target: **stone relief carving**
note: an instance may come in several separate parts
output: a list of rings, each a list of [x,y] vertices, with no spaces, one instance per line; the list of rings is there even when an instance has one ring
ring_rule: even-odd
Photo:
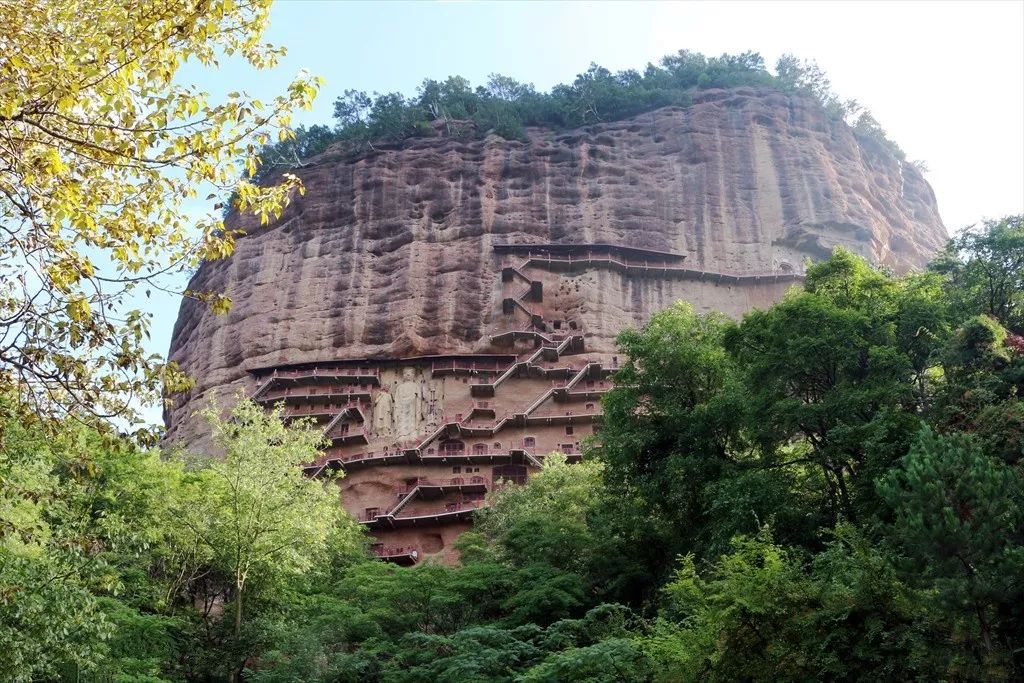
[[[391,395],[387,388],[383,388],[376,396],[373,409],[373,432],[377,437],[392,435],[393,419],[393,400]]]
[[[404,368],[402,372],[402,379],[398,384],[395,390],[393,414],[394,436],[401,439],[410,438],[417,435],[422,417],[422,411],[421,400],[422,396],[421,385],[416,379],[414,368]]]
[[[427,404],[426,423],[427,431],[433,431],[442,424],[443,418],[442,402],[438,396],[438,389],[435,383],[429,383],[427,386]]]

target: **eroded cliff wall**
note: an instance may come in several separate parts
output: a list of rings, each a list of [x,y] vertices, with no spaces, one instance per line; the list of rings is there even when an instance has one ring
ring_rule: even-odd
[[[611,244],[685,255],[685,268],[713,273],[762,274],[800,273],[806,258],[818,259],[838,244],[899,271],[923,265],[946,238],[933,193],[917,170],[874,144],[859,141],[846,125],[829,119],[815,102],[771,90],[700,91],[689,108],[665,108],[629,119],[565,132],[530,130],[526,143],[491,136],[481,140],[417,139],[352,160],[330,151],[298,171],[307,189],[274,225],[261,229],[252,224],[231,258],[202,265],[189,287],[224,291],[235,302],[230,314],[219,318],[197,303],[183,300],[169,353],[198,383],[166,413],[169,439],[201,443],[203,430],[189,415],[214,392],[254,391],[256,368],[346,359],[508,352],[494,345],[494,333],[523,326],[503,312],[502,268],[512,257],[494,252],[500,244]],[[563,322],[584,337],[589,352],[612,353],[614,335],[677,299],[735,315],[778,299],[788,283],[659,276],[600,267],[553,274],[546,283],[542,317]]]

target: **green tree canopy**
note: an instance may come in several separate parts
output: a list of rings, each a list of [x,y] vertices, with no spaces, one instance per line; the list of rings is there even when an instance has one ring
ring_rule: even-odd
[[[951,301],[961,315],[984,314],[991,316],[1017,334],[1024,334],[1024,216],[1009,216],[998,220],[989,220],[965,230],[949,241],[945,251],[931,264],[931,269],[946,276],[947,286]]]
[[[872,116],[854,101],[840,101],[822,70],[813,62],[784,54],[771,74],[760,54],[753,52],[713,57],[682,49],[645,68],[615,72],[594,63],[571,82],[556,85],[548,92],[538,92],[533,86],[501,74],[491,74],[485,85],[474,87],[462,76],[450,76],[444,80],[424,79],[414,96],[346,90],[335,100],[333,141],[349,152],[359,152],[411,138],[435,135],[439,130],[456,137],[495,135],[509,139],[525,139],[525,128],[531,126],[562,129],[618,120],[667,106],[689,106],[696,90],[747,87],[769,88],[801,94],[819,103],[831,118],[848,122],[857,136],[880,144],[902,161],[905,156]],[[290,154],[296,145],[288,141],[266,147],[262,155],[265,165],[255,173],[256,180],[267,179],[297,165]],[[299,148],[309,148],[309,156],[321,152],[322,130],[298,131]],[[300,143],[307,134],[316,144]]]

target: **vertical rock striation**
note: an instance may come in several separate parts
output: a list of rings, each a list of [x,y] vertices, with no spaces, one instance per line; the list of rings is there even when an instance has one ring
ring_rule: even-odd
[[[372,392],[394,389],[415,369],[424,403],[399,419],[403,433],[431,427],[426,396],[448,396],[434,412],[472,411],[474,398],[437,385],[436,372],[425,372],[424,357],[461,355],[524,360],[538,348],[578,335],[583,358],[610,365],[617,331],[643,323],[653,312],[679,299],[734,315],[776,301],[803,269],[806,259],[821,259],[838,244],[899,272],[924,265],[946,238],[931,188],[916,169],[832,119],[812,100],[768,90],[739,89],[698,92],[688,108],[668,107],[620,121],[561,132],[531,128],[527,140],[425,138],[351,158],[330,150],[297,171],[307,188],[276,224],[262,230],[252,224],[231,258],[202,265],[189,287],[223,291],[235,302],[230,314],[219,318],[195,302],[183,300],[169,354],[198,382],[167,411],[168,439],[203,444],[204,430],[189,414],[211,395],[256,390],[268,377],[262,369],[363,360],[384,373]],[[374,398],[369,395],[361,413],[370,447],[392,419],[373,415]],[[567,251],[501,251],[505,245],[578,245]],[[503,392],[494,392],[495,420],[502,418]],[[550,383],[556,380],[522,365],[526,374]],[[515,329],[537,334],[515,339],[500,335]],[[389,415],[398,408],[398,395],[387,398]],[[531,282],[538,282],[535,295],[520,293]]]

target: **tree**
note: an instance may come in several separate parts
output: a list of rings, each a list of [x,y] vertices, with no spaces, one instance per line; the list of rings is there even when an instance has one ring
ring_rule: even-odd
[[[285,140],[264,147],[260,154],[260,165],[249,180],[255,183],[261,183],[270,178],[272,174],[304,167],[310,158],[323,152],[332,144],[338,141],[338,135],[327,126],[315,125],[307,127],[300,125],[295,128],[292,136]]]
[[[865,110],[854,100],[842,101],[834,91],[827,75],[814,60],[802,60],[790,54],[783,54],[776,63],[776,81],[781,88],[806,94],[821,104],[833,119],[846,122],[852,125],[858,115]]]
[[[4,653],[0,660],[0,679],[14,681],[31,681],[37,676],[56,676],[61,666],[72,665],[87,670],[99,659],[99,644],[111,631],[88,584],[98,573],[82,547],[94,539],[79,533],[82,523],[67,516],[67,487],[62,487],[55,469],[66,453],[67,439],[48,439],[41,429],[19,423],[11,396],[0,394],[0,415],[2,439],[0,446],[0,543],[0,647]]]
[[[348,142],[357,148],[361,148],[370,142],[373,135],[367,120],[368,114],[373,101],[365,92],[348,89],[334,101],[334,118],[337,122],[334,134],[337,138]]]
[[[488,77],[486,88],[487,92],[495,98],[510,102],[517,101],[535,93],[533,84],[523,84],[510,77],[495,73],[491,73]]]
[[[217,421],[227,457],[216,463],[202,457],[199,469],[186,470],[183,459],[145,450],[72,420],[56,427],[20,416],[12,396],[0,394],[0,603],[0,677],[4,680],[55,680],[98,671],[132,680],[178,680],[183,668],[198,678],[224,671],[226,661],[233,667],[253,650],[248,631],[238,638],[243,595],[249,612],[260,616],[293,599],[294,588],[310,571],[325,585],[332,563],[366,559],[361,527],[341,512],[332,484],[305,478],[296,464],[317,455],[318,433],[305,426],[290,429],[249,402],[235,410],[230,421]],[[218,610],[196,610],[197,601],[207,607],[222,600],[237,608],[222,618]]]
[[[261,407],[248,400],[240,400],[226,421],[213,406],[202,411],[213,430],[215,443],[224,453],[223,459],[209,460],[191,484],[193,492],[185,509],[180,510],[181,519],[209,553],[210,564],[228,577],[232,587],[234,634],[238,636],[242,631],[244,598],[251,585],[268,589],[287,576],[307,571],[325,550],[332,531],[339,523],[341,513],[336,490],[321,480],[305,477],[300,466],[317,458],[323,435],[310,424],[289,427],[282,423],[279,411],[265,413]]]
[[[660,60],[661,69],[648,69],[648,78],[663,75],[671,79],[677,87],[688,88],[697,86],[700,76],[706,71],[708,59],[702,54],[683,49],[672,55],[667,55]]]
[[[808,269],[804,291],[794,293],[768,310],[751,312],[727,337],[726,345],[743,370],[743,383],[749,391],[748,433],[764,454],[783,453],[791,443],[801,445],[792,461],[812,462],[819,470],[823,511],[827,511],[833,524],[840,519],[855,520],[862,514],[871,514],[875,499],[873,479],[903,454],[919,424],[916,402],[924,375],[938,362],[931,356],[943,341],[942,308],[934,288],[915,286],[914,280],[898,280],[872,268],[865,260],[838,248],[831,258]]]
[[[980,226],[971,226],[949,241],[944,252],[929,266],[932,270],[945,276],[952,303],[958,313],[964,317],[981,314],[990,315],[1016,334],[1024,334],[1024,216],[1019,215],[984,221]]]
[[[615,376],[616,386],[604,399],[604,425],[600,435],[598,453],[605,466],[605,478],[613,498],[635,502],[644,518],[646,540],[634,539],[637,553],[650,555],[649,564],[663,572],[670,557],[690,551],[707,530],[708,501],[705,487],[728,477],[745,447],[739,429],[744,411],[736,368],[722,344],[730,321],[718,314],[697,315],[689,305],[680,303],[655,315],[642,330],[627,330],[619,335],[619,347],[629,357]]]
[[[739,536],[733,540],[731,550],[712,563],[697,564],[692,556],[683,557],[673,578],[665,587],[661,612],[649,636],[641,637],[640,643],[653,665],[655,681],[751,680],[836,680],[878,678],[885,680],[936,680],[946,671],[937,632],[928,632],[934,617],[923,605],[923,593],[914,591],[899,578],[890,557],[849,524],[838,527],[828,546],[810,561],[792,548],[773,541],[769,527],[762,528],[755,537]]]
[[[231,252],[236,236],[215,215],[195,223],[184,204],[208,188],[211,198],[234,192],[238,210],[258,213],[264,223],[278,214],[299,182],[293,175],[277,186],[259,187],[238,178],[238,159],[252,173],[257,165],[258,148],[274,130],[286,138],[292,110],[310,105],[320,81],[301,74],[283,94],[267,104],[236,92],[217,105],[195,87],[177,82],[181,65],[190,59],[210,67],[222,56],[238,55],[258,70],[273,66],[282,51],[258,42],[267,24],[270,0],[235,1],[137,0],[128,3],[70,0],[66,2],[0,3],[0,43],[6,56],[0,65],[0,250],[0,382],[16,384],[38,412],[132,416],[132,399],[153,399],[162,379],[171,392],[185,384],[176,370],[142,351],[149,318],[131,307],[131,297],[164,283],[163,277]],[[218,293],[192,292],[222,313],[231,303]]]
[[[427,112],[435,119],[465,119],[471,117],[479,104],[480,98],[473,91],[468,80],[460,76],[451,76],[442,82],[426,79],[419,88],[419,106],[423,111]]]
[[[900,162],[905,162],[906,154],[898,144],[887,136],[884,129],[870,112],[853,103],[847,116],[848,121],[854,132],[860,139],[875,142]]]
[[[978,315],[964,321],[949,338],[941,352],[941,361],[945,381],[936,395],[935,418],[938,425],[949,425],[964,431],[974,431],[984,415],[990,435],[994,427],[999,432],[998,423],[991,421],[996,407],[1001,403],[1008,416],[1014,412],[1013,407],[1024,389],[1024,357],[1007,342],[1010,336],[1004,327],[990,315]],[[1013,446],[1011,450],[1019,450],[1019,446]]]
[[[560,454],[552,454],[545,460],[543,469],[524,486],[504,486],[492,494],[489,507],[477,512],[477,529],[495,544],[504,559],[514,563],[519,558],[528,557],[534,561],[543,561],[564,570],[584,572],[591,559],[590,555],[595,549],[595,541],[588,523],[603,489],[600,463],[588,462],[571,465]]]
[[[1024,509],[1021,504],[1021,475],[982,451],[979,442],[970,435],[955,433],[943,437],[925,426],[901,466],[878,483],[881,494],[894,513],[888,532],[911,563],[909,575],[931,588],[948,620],[949,642],[962,644],[974,659],[978,677],[1009,677],[1006,667],[1012,666],[1010,653],[1019,653],[1022,646],[1020,604],[1024,594],[1017,578],[1024,574]]]
[[[550,655],[539,664],[531,668],[517,680],[523,683],[556,683],[569,680],[581,683],[644,683],[650,680],[649,665],[646,658],[633,641],[628,638],[610,638],[587,646],[570,648]]]
[[[365,123],[366,116],[372,103],[372,99],[363,91],[349,89],[344,91],[343,95],[337,98],[334,103],[334,117],[339,127],[347,128]]]
[[[409,137],[431,131],[427,112],[420,107],[407,101],[401,93],[394,92],[383,94],[375,94],[368,116],[371,138],[384,140],[390,142],[399,142]]]
[[[73,421],[54,427],[19,415],[13,396],[0,394],[0,556],[0,678],[13,681],[61,678],[61,672],[120,671],[160,668],[161,660],[151,661],[154,650],[162,655],[175,649],[152,644],[174,640],[168,635],[182,626],[172,613],[182,585],[178,580],[193,563],[180,527],[169,512],[178,504],[182,471],[178,463],[161,461],[157,452],[144,452]]]
[[[791,551],[772,543],[769,531],[765,528],[756,538],[739,537],[734,540],[732,552],[724,556],[708,572],[700,572],[692,555],[685,556],[671,581],[665,587],[666,610],[647,645],[648,654],[655,662],[655,680],[665,681],[793,679],[796,672],[786,666],[786,658],[772,648],[777,632],[787,627],[794,605],[805,601],[809,588]]]

